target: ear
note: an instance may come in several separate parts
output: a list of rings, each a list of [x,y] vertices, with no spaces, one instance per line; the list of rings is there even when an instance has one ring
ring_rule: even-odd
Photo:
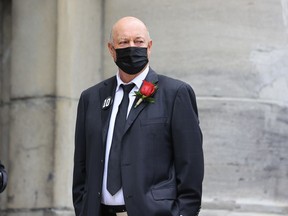
[[[116,52],[114,47],[112,43],[109,42],[108,45],[108,49],[110,53],[110,54],[114,60],[115,62],[116,60]]]
[[[152,40],[151,40],[148,42],[147,51],[148,58],[150,58],[150,56],[152,48],[152,43],[153,45]]]

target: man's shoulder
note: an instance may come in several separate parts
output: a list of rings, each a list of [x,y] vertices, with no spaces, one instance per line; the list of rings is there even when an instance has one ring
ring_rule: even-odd
[[[159,84],[159,85],[163,85],[165,88],[166,89],[176,90],[182,87],[189,88],[191,88],[192,89],[191,85],[187,83],[186,82],[179,79],[178,79],[168,76],[160,74],[158,74]]]

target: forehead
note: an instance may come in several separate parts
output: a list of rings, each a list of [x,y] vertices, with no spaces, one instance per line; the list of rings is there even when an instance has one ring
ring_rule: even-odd
[[[114,41],[115,39],[118,40],[124,38],[140,38],[138,37],[145,38],[145,40],[148,36],[147,30],[144,24],[139,22],[134,21],[130,22],[132,21],[128,22],[125,22],[119,23],[116,25],[115,25],[113,30],[114,34]]]

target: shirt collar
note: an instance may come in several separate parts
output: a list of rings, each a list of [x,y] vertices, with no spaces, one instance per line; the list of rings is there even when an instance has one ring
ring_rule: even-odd
[[[149,71],[149,64],[148,64],[142,73],[141,73],[136,77],[128,83],[124,83],[121,79],[119,75],[119,70],[116,75],[117,83],[116,92],[118,91],[121,84],[127,84],[134,83],[136,88],[139,89],[140,89],[140,88],[142,84],[143,80],[145,80],[146,77]]]

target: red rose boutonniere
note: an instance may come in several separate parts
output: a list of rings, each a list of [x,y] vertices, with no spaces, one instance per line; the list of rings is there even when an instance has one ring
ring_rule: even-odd
[[[143,80],[143,83],[139,91],[135,91],[135,96],[139,97],[139,98],[137,102],[134,107],[135,109],[142,101],[146,101],[150,103],[154,103],[155,101],[153,97],[152,99],[153,94],[155,93],[158,88],[158,86],[156,84],[149,82],[145,80]]]

